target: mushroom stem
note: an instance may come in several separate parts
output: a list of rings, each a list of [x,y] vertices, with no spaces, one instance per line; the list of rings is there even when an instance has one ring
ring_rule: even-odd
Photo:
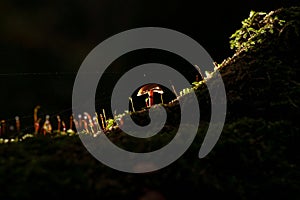
[[[40,106],[36,106],[34,109],[34,123],[37,122],[38,118],[37,113],[40,108]]]
[[[129,96],[130,103],[131,101],[132,111],[135,112],[135,110],[132,98],[130,97]]]
[[[177,98],[178,96],[178,95],[173,84],[172,84],[171,80],[169,80],[171,84],[171,86],[175,95],[176,95]]]
[[[102,130],[105,131],[106,129],[106,128],[103,116],[104,115],[100,114],[100,118],[102,123]]]
[[[62,121],[63,132],[67,131],[66,130],[66,125],[64,121]]]
[[[154,101],[153,100],[153,90],[151,90],[148,92],[149,96],[149,107],[151,107],[152,106]]]
[[[1,135],[4,135],[6,131],[6,124],[5,120],[2,120],[1,123]]]
[[[95,114],[95,123],[97,128],[97,132],[101,132],[101,128],[99,124],[98,115],[96,111]]]
[[[15,118],[16,124],[16,128],[18,133],[20,133],[20,119],[17,115]]]
[[[36,120],[34,124],[35,134],[38,134],[40,126],[40,123],[39,125],[41,118],[40,118]]]
[[[106,122],[107,122],[106,114],[105,113],[105,109],[102,109],[103,113],[104,123],[105,128],[107,126]]]
[[[202,79],[204,79],[204,77],[199,66],[198,65],[194,65],[198,71],[201,76]]]
[[[57,131],[60,132],[61,122],[60,116],[58,114],[57,117],[57,124],[58,122],[57,127]]]
[[[86,119],[83,120],[84,128],[86,133],[89,133],[88,127],[88,123],[87,123]]]
[[[81,128],[82,126],[82,115],[80,113],[78,116],[79,126],[77,127]]]
[[[73,115],[70,116],[69,126],[69,130],[73,130]]]

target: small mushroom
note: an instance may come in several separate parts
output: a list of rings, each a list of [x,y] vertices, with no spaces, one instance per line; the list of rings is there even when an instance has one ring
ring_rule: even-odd
[[[37,119],[34,123],[34,126],[35,132],[33,133],[38,134],[40,128],[40,124],[41,118]]]
[[[57,115],[57,132],[60,132],[61,126],[61,120],[59,115]]]
[[[153,97],[154,99],[153,93],[154,95],[154,92],[158,93],[162,95],[164,93],[162,89],[160,88],[158,84],[154,84],[153,83],[145,85],[143,87],[142,86],[138,92],[137,96],[142,96],[140,95],[148,94],[149,98],[149,102],[148,106],[147,104],[145,105],[150,107],[154,104]]]
[[[48,132],[49,135],[52,131],[52,126],[50,122],[50,116],[48,115],[46,115],[46,117],[45,121],[43,125],[43,132],[45,136]]]
[[[6,121],[5,120],[1,120],[0,125],[1,129],[0,130],[1,130],[0,135],[1,136],[5,134],[6,132]]]
[[[19,116],[16,116],[15,119],[16,125],[16,129],[19,134],[21,130],[20,129],[20,120]]]
[[[74,134],[76,132],[73,130],[73,126],[74,118],[72,114],[69,119],[69,129],[66,131],[70,134]]]

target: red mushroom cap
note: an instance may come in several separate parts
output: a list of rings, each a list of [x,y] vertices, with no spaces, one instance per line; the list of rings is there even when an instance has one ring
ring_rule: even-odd
[[[158,84],[150,83],[152,84],[147,84],[140,88],[140,89],[137,94],[137,96],[140,96],[145,94],[151,91],[162,94],[164,93],[162,89],[160,88]]]

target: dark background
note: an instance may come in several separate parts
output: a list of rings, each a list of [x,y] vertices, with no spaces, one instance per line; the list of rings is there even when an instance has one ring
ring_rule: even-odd
[[[54,115],[59,114],[69,114],[71,110],[71,99],[73,83],[78,69],[86,56],[94,47],[107,38],[122,31],[139,27],[150,26],[165,27],[179,31],[191,37],[200,43],[209,53],[215,62],[220,62],[234,53],[229,49],[229,36],[241,27],[241,21],[248,17],[250,10],[267,12],[271,10],[296,4],[297,0],[274,0],[269,2],[257,0],[209,1],[203,1],[155,0],[149,1],[131,0],[127,1],[121,0],[105,0],[95,1],[87,0],[73,1],[69,0],[55,1],[46,1],[32,0],[22,1],[0,0],[0,119],[12,120],[18,114],[23,120],[32,119],[33,108],[37,105],[41,105],[41,115],[46,114]],[[140,59],[135,60],[135,56],[131,55],[127,59],[124,57],[116,63],[105,84],[112,85],[111,81],[117,78],[125,65],[129,66],[141,63]],[[182,66],[183,71],[187,71],[187,75],[191,75],[192,71],[185,66]],[[155,59],[158,54],[154,54],[143,61]],[[176,59],[172,59],[174,64],[178,63]],[[193,77],[189,76],[191,83]]]

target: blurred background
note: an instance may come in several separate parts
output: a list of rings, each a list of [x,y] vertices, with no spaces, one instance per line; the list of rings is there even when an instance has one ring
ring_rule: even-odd
[[[0,119],[11,120],[17,115],[22,119],[32,121],[33,108],[37,105],[41,106],[40,115],[48,114],[54,116],[58,114],[67,115],[71,114],[72,88],[76,74],[83,60],[94,47],[109,37],[122,31],[138,27],[151,26],[170,28],[181,32],[193,38],[204,47],[215,61],[219,63],[233,53],[229,48],[229,36],[241,27],[241,21],[248,17],[250,10],[267,12],[277,8],[298,4],[296,0],[274,0],[270,2],[255,0],[235,0],[227,1],[221,5],[214,1],[204,1],[154,0],[150,1],[130,0],[126,1],[120,0],[82,0],[76,1],[72,0],[49,1],[29,0],[25,1],[17,0],[0,0]],[[113,86],[114,82],[127,70],[136,65],[152,61],[162,62],[181,70],[189,78],[190,82],[194,81],[194,70],[183,61],[173,55],[162,55],[158,50],[153,52],[138,52],[123,56],[114,63],[106,77],[99,84]],[[109,86],[106,90],[99,91],[98,107],[106,107],[110,96]]]

